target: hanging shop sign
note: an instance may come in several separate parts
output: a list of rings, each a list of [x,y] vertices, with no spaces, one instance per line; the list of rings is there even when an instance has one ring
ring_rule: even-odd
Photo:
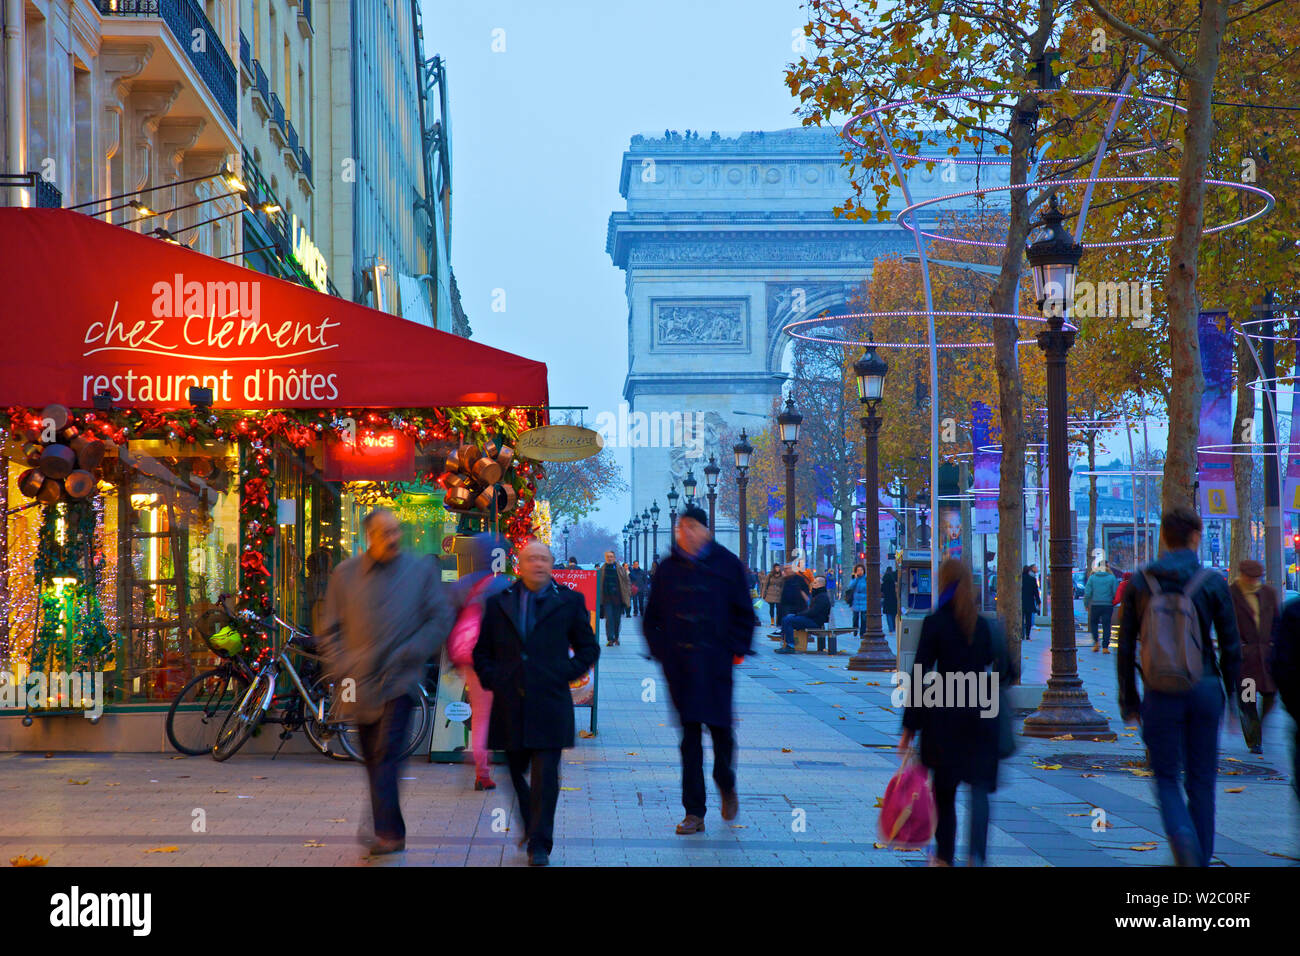
[[[322,476],[326,481],[412,481],[415,476],[415,443],[413,438],[401,431],[387,430],[368,434],[357,435],[354,441],[330,441],[325,443]]]
[[[603,448],[603,441],[597,432],[583,427],[571,425],[549,425],[529,430],[519,435],[517,452],[522,457],[538,461],[567,462],[582,460],[596,455]]]
[[[211,388],[213,408],[252,410],[370,407],[541,406],[547,403],[545,365],[238,266],[67,210],[4,208],[0,210],[0,268],[8,314],[29,316],[40,326],[38,344],[0,359],[0,407],[30,403],[34,396],[72,408],[90,408],[101,393],[122,409],[188,407],[190,387]]]
[[[317,290],[323,293],[327,291],[327,266],[323,255],[312,241],[305,228],[298,222],[296,214],[291,216],[291,234],[292,238],[291,253]]]

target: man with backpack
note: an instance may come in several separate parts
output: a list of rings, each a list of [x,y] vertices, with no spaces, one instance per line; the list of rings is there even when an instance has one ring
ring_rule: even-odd
[[[1201,568],[1196,556],[1202,533],[1201,519],[1191,508],[1176,507],[1161,517],[1162,556],[1133,576],[1124,592],[1117,656],[1119,708],[1125,723],[1140,722],[1154,778],[1162,819],[1176,863],[1181,866],[1208,866],[1213,854],[1218,738],[1226,702],[1235,715],[1241,663],[1241,652],[1232,601],[1224,578],[1212,569]],[[1139,694],[1135,675],[1141,669],[1144,695]],[[1217,661],[1210,633],[1212,625],[1218,641]]]

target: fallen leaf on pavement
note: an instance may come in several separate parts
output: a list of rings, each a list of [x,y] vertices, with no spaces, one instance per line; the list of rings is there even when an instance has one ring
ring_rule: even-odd
[[[845,720],[847,719],[845,716],[841,715],[837,717],[841,720]]]
[[[827,683],[824,681],[818,680],[816,681],[808,682],[808,686],[817,685],[821,685]]]
[[[625,755],[634,756],[638,755],[638,753],[636,752],[627,752],[627,754]]]
[[[596,735],[590,731],[586,730],[580,730],[578,734],[579,738],[591,738]]]
[[[254,776],[253,779],[260,780],[267,779],[267,777],[265,776]]]
[[[1147,843],[1143,844],[1135,845],[1129,847],[1130,850],[1142,852],[1156,849],[1159,845],[1156,843]]]
[[[1072,734],[1066,734],[1050,738],[1051,740],[1056,741],[1062,741],[1073,740],[1075,739]]]
[[[110,787],[114,787],[121,786],[121,782],[110,782],[105,784],[105,786]]]
[[[1153,771],[1147,769],[1135,768],[1129,768],[1129,771],[1136,776],[1143,777],[1150,777],[1154,776]]]
[[[68,781],[69,784],[78,785],[85,785],[89,783],[89,779],[83,780],[76,780],[70,778]]]
[[[781,748],[781,752],[784,753],[790,753],[793,751],[789,748]]]
[[[224,789],[217,789],[212,792],[216,793],[228,793],[231,791]]]
[[[304,847],[314,847],[312,848],[324,847],[326,844],[318,842],[313,840],[314,841],[308,841],[303,844]]]
[[[875,798],[874,808],[883,808],[883,796]]]
[[[147,853],[170,853],[177,852],[180,847],[173,845],[171,846],[167,846],[152,848],[145,851]]]
[[[578,787],[563,786],[559,790],[566,791],[579,791],[583,788]]]
[[[1128,737],[1133,737],[1136,735],[1132,733],[1123,733],[1119,736]]]
[[[186,759],[186,755],[172,755],[169,759],[175,760],[182,759]]]
[[[1229,757],[1225,757],[1225,761],[1236,762],[1243,762],[1239,758]]]
[[[1225,788],[1225,793],[1240,793],[1245,791],[1245,787],[1234,787],[1230,788]]]
[[[867,683],[866,681],[865,686],[874,686],[876,687],[881,686],[879,682],[872,681]]]
[[[1081,773],[1080,777],[1087,778],[1094,778],[1099,776],[1098,774],[1090,773]]]
[[[1057,770],[1062,769],[1062,765],[1058,764],[1041,764],[1036,762],[1032,765],[1037,769],[1052,770]]]
[[[21,855],[10,859],[11,865],[15,867],[38,867],[46,865],[47,859],[38,855],[34,855],[30,858]]]
[[[346,822],[346,818],[334,818],[329,820],[326,822],[337,823],[342,823]]]

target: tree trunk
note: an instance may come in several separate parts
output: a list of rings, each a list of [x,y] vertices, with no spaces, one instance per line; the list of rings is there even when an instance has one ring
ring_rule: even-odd
[[[1018,669],[1021,661],[1022,624],[1020,583],[1024,514],[1025,436],[1023,402],[1023,382],[1019,364],[1017,322],[997,318],[993,322],[994,364],[998,382],[999,414],[1002,448],[998,502],[997,566],[999,581],[996,609],[1006,631],[1010,656]],[[1021,267],[1029,227],[1029,198],[1026,190],[1010,191],[1008,230],[997,283],[990,297],[990,312],[1006,314],[1018,314]],[[1009,183],[1016,184],[1027,182],[1030,151],[1035,139],[1035,127],[1019,121],[1019,116],[1037,112],[1038,100],[1030,93],[1021,97],[1012,118]],[[1031,57],[1041,55],[1048,33],[1040,28],[1029,50]]]
[[[1223,0],[1203,0],[1195,55],[1184,78],[1187,89],[1187,111],[1178,186],[1178,209],[1166,283],[1171,366],[1169,409],[1169,434],[1161,502],[1163,512],[1178,506],[1193,507],[1199,416],[1204,383],[1197,329],[1200,301],[1196,286],[1198,256],[1204,221],[1204,185],[1212,136],[1212,96],[1227,12]]]
[[[1232,520],[1228,560],[1229,573],[1234,574],[1241,560],[1250,557],[1252,548],[1250,524],[1253,512],[1250,506],[1253,477],[1253,454],[1239,453],[1233,456],[1233,471],[1239,516]],[[1250,386],[1256,375],[1254,365],[1245,339],[1238,337],[1236,353],[1237,370],[1236,419],[1233,430],[1233,441],[1240,446],[1250,444],[1247,433],[1248,429],[1253,433],[1254,413],[1254,392]]]

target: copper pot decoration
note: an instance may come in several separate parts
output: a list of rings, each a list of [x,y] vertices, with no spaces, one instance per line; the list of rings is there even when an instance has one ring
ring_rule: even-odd
[[[508,446],[503,446],[495,456],[497,462],[503,470],[508,470],[513,462],[514,458],[514,454],[513,449]]]
[[[42,454],[39,465],[41,471],[48,479],[64,479],[74,470],[76,463],[76,455],[68,446],[60,444],[47,445]]]
[[[490,486],[495,484],[502,478],[503,468],[492,457],[482,457],[473,464],[472,473],[474,478],[482,484]]]
[[[498,514],[506,514],[512,511],[517,507],[518,501],[517,493],[513,485],[506,483],[502,483],[497,486],[497,508]]]
[[[71,441],[71,446],[76,456],[79,468],[88,471],[93,471],[101,465],[106,453],[106,447],[103,441],[83,435],[78,435]]]
[[[451,510],[469,510],[472,503],[473,492],[467,487],[460,486],[448,488],[444,497],[444,505]]]
[[[21,492],[28,497],[35,498],[43,486],[45,478],[38,468],[30,468],[22,473],[18,480],[18,486]]]
[[[64,488],[60,481],[49,478],[45,478],[41,487],[36,496],[37,500],[47,504],[51,504],[56,503],[62,499],[64,494]]]
[[[75,499],[83,498],[90,494],[96,487],[96,479],[91,471],[78,469],[73,471],[63,482],[64,488],[69,497]]]
[[[69,417],[69,411],[66,407],[59,404],[52,404],[46,406],[42,411],[40,417],[42,421],[41,428],[47,427],[47,423],[52,423],[55,432],[61,431],[68,425]]]

